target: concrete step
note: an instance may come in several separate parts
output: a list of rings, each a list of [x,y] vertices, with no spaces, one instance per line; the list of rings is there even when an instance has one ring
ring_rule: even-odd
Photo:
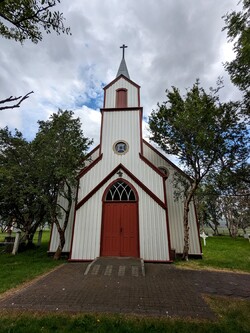
[[[138,277],[145,276],[144,260],[138,258],[122,257],[98,257],[92,262],[88,265],[85,271],[84,275],[90,275],[97,276],[95,275],[112,276],[116,276],[120,277],[129,276]]]

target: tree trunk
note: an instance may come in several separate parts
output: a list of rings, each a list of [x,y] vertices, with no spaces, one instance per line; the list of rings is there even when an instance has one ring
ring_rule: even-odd
[[[26,246],[27,249],[31,249],[35,247],[34,242],[33,244],[33,240],[35,232],[36,231],[29,230],[26,234],[27,245]]]
[[[62,251],[65,244],[65,235],[64,231],[60,228],[60,232],[58,229],[60,240],[58,247],[55,253],[53,258],[56,260],[59,260],[61,257]]]
[[[53,219],[59,233],[60,241],[57,249],[55,253],[54,258],[56,260],[60,259],[64,245],[65,245],[65,233],[69,220],[70,213],[72,205],[72,190],[70,185],[69,185],[66,180],[65,185],[67,189],[67,194],[65,197],[68,201],[67,207],[66,209],[61,207],[63,210],[65,215],[63,225],[61,226],[57,218],[56,212],[54,215],[54,217]]]
[[[188,221],[189,203],[186,201],[188,200],[185,200],[184,205],[184,215],[183,219],[184,227],[184,245],[182,259],[186,261],[188,261],[189,245],[189,228]]]
[[[210,225],[213,230],[213,234],[214,236],[218,236],[219,235],[218,228],[219,224],[216,219],[213,219],[212,224],[213,222],[214,227],[213,229],[211,225]]]
[[[198,186],[198,182],[196,181],[195,180],[192,184],[190,189],[188,193],[186,194],[184,202],[184,213],[183,217],[184,237],[184,245],[183,249],[182,260],[188,261],[189,245],[189,225],[188,220],[189,206],[191,201]]]

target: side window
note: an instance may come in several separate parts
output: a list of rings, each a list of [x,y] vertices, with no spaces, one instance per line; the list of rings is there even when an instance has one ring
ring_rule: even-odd
[[[124,108],[122,107],[126,108],[127,106],[127,89],[119,89],[117,90],[116,91],[116,107],[119,108]]]
[[[161,166],[157,168],[167,177],[169,176],[169,172],[167,168]]]

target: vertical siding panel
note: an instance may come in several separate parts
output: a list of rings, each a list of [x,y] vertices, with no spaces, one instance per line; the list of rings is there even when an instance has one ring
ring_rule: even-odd
[[[134,181],[124,173],[123,178],[129,181],[137,190],[139,197],[139,230],[140,256],[146,260],[169,260],[168,247],[168,242],[165,217],[165,211],[134,182]],[[102,211],[102,197],[105,190],[113,180],[117,179],[117,175],[114,175],[107,183],[100,188],[96,194],[81,207],[77,212],[75,230],[75,237],[72,250],[72,255],[71,259],[93,259],[100,254],[101,225]]]
[[[184,244],[183,218],[183,203],[181,199],[177,201],[173,200],[174,196],[174,188],[172,183],[173,177],[175,170],[172,165],[163,158],[158,154],[153,151],[149,146],[144,143],[143,148],[144,155],[147,159],[157,167],[162,166],[167,168],[169,172],[169,176],[166,182],[168,208],[169,218],[169,223],[171,239],[171,246],[175,249],[177,253],[182,253]],[[195,212],[193,203],[191,203],[190,208],[189,216],[190,238],[190,254],[200,254],[200,249],[198,233]]]
[[[106,95],[105,108],[115,108],[116,104],[116,90],[120,88],[124,88],[128,90],[128,107],[137,107],[139,106],[138,95],[138,88],[123,78],[121,78],[112,85],[106,89]]]
[[[70,213],[68,225],[65,232],[65,244],[63,248],[63,252],[68,252],[70,251],[72,232],[74,215],[75,203],[73,201]],[[49,250],[49,252],[54,252],[56,251],[59,244],[59,234],[56,225],[53,226]],[[58,202],[58,203],[64,207],[66,207],[67,203],[66,199],[62,197],[59,197]],[[59,217],[59,222],[62,227],[64,220],[65,214],[63,211],[61,219]]]

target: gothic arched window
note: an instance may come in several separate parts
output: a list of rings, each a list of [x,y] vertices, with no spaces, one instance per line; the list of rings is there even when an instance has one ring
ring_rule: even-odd
[[[136,197],[134,192],[130,186],[125,182],[121,180],[120,180],[116,182],[111,186],[106,195],[105,201],[136,201]]]

